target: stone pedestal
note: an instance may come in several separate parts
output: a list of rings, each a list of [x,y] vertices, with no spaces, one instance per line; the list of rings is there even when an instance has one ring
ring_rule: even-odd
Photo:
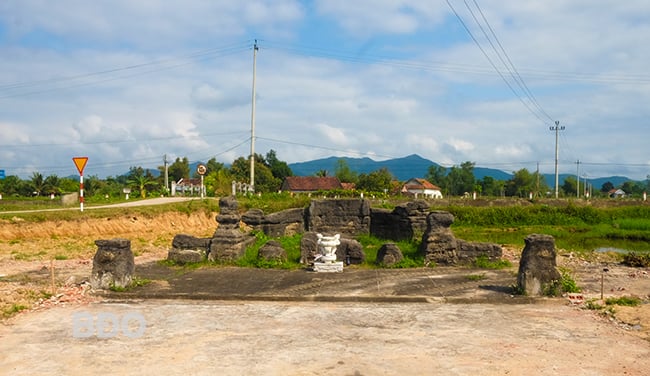
[[[318,272],[342,272],[343,270],[343,262],[339,261],[340,262],[315,262],[313,267],[313,271]]]
[[[554,239],[552,236],[543,234],[531,234],[525,238],[525,247],[522,253],[518,271],[517,284],[519,290],[529,296],[535,296],[546,295],[549,291],[549,287],[559,282],[561,278],[561,274],[556,266],[556,253]]]
[[[93,259],[93,267],[90,281],[93,289],[108,289],[112,287],[118,287],[123,288],[130,285],[135,267],[134,256],[131,250],[131,245],[130,240],[117,238],[108,240],[95,240],[98,249]]]

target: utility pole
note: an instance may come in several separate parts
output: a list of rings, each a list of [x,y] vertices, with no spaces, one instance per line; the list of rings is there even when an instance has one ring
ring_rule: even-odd
[[[539,166],[539,162],[537,162],[537,166],[536,175],[537,180],[536,195],[539,195],[540,193],[540,179]]]
[[[548,128],[552,131],[555,131],[555,198],[557,199],[559,196],[559,183],[558,166],[559,154],[558,145],[558,141],[559,131],[566,128],[563,126],[559,127],[559,121],[555,121],[555,126],[551,126]]]
[[[164,181],[165,189],[168,193],[170,191],[168,183],[168,162],[166,153],[163,157],[164,167]]]
[[[577,167],[576,176],[577,185],[576,188],[576,197],[579,198],[580,196],[579,191],[580,193],[580,183],[579,168],[580,162],[578,159],[576,162]]]
[[[252,99],[251,122],[251,134],[250,157],[250,189],[255,193],[255,178],[254,173],[255,157],[254,153],[255,151],[254,147],[255,137],[255,114],[256,92],[256,56],[258,49],[257,40],[255,40],[253,48],[253,70],[252,93]]]

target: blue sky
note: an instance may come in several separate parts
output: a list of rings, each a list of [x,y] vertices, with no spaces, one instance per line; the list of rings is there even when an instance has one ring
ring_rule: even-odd
[[[250,153],[253,41],[258,39],[255,151],[264,154],[273,148],[280,159],[291,163],[332,156],[368,157],[378,160],[416,154],[448,167],[468,161],[509,172],[525,168],[551,174],[554,170],[555,134],[548,129],[557,119],[566,129],[560,133],[560,172],[592,177],[623,175],[644,180],[650,171],[646,142],[650,137],[650,76],[647,72],[650,50],[645,46],[650,30],[650,5],[647,1],[557,0],[538,2],[468,0],[398,1],[290,1],[157,1],[5,0],[0,5],[0,167],[9,175],[30,176],[34,172],[64,176],[77,174],[71,157],[89,156],[85,174],[103,177],[125,172],[132,166],[157,167],[164,157],[206,161],[213,157],[225,164]]]

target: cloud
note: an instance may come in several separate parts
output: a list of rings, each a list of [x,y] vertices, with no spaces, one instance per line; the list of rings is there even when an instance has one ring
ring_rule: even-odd
[[[94,167],[114,174],[134,165],[157,165],[165,154],[196,160],[216,157],[225,164],[248,153],[250,140],[253,39],[258,39],[256,90],[256,134],[261,154],[273,148],[280,159],[291,162],[337,155],[395,157],[416,153],[441,164],[507,164],[515,170],[535,160],[546,166],[554,161],[554,134],[547,129],[554,119],[566,127],[560,142],[561,171],[574,171],[577,158],[591,174],[615,174],[624,170],[645,178],[650,92],[650,76],[646,73],[650,52],[645,46],[647,2],[639,0],[621,2],[557,1],[541,5],[534,2],[500,2],[480,4],[482,10],[535,100],[528,97],[499,59],[462,2],[452,2],[510,86],[498,75],[444,2],[401,1],[281,1],[211,2],[190,0],[183,2],[139,1],[83,2],[64,0],[55,3],[6,0],[0,3],[0,88],[0,130],[9,146],[1,148],[7,173],[32,174],[22,166],[38,167],[43,173],[69,170],[71,153],[92,153]]]
[[[326,124],[317,124],[317,128],[324,137],[331,142],[337,145],[343,146],[348,144],[349,142],[345,133],[342,129],[335,128]]]

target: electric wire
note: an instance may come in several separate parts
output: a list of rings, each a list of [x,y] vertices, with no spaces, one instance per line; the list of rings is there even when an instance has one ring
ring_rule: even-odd
[[[539,112],[534,110],[522,97],[514,88],[512,85],[497,66],[489,55],[481,45],[468,26],[454,7],[449,0],[446,0],[446,2],[460,23],[466,31],[470,37],[488,61],[493,68],[498,74],[510,90],[531,114],[540,120],[542,123],[547,124],[546,120]]]

